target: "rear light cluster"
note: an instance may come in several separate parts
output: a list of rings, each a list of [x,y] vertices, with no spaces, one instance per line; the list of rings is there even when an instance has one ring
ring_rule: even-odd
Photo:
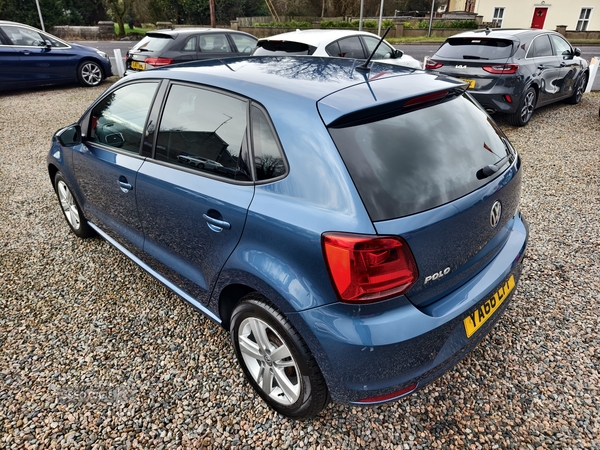
[[[416,263],[407,243],[402,238],[389,236],[385,237],[337,233],[325,233],[322,240],[323,250],[327,267],[334,286],[341,301],[356,303],[371,303],[404,294],[418,279],[418,273]]]
[[[167,66],[173,63],[173,59],[165,58],[146,58],[145,63],[149,64],[155,67]]]
[[[517,64],[500,64],[496,65],[492,65],[484,66],[481,68],[488,73],[497,74],[514,74],[517,72],[519,65]]]
[[[426,62],[425,68],[428,69],[437,69],[443,66],[443,64],[434,60],[430,59],[429,58]]]

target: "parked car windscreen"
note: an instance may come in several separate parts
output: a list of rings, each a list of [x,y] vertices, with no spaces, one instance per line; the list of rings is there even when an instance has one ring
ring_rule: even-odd
[[[329,131],[342,157],[372,219],[378,221],[407,216],[439,206],[461,197],[490,182],[505,170],[513,153],[504,135],[484,111],[467,94],[446,102],[381,120],[343,128],[330,128]],[[499,163],[499,171],[482,178],[482,168]]]
[[[317,48],[303,43],[288,41],[272,41],[265,40],[261,41],[258,41],[257,46],[252,55],[262,56],[266,55],[270,56],[279,55],[283,55],[287,56],[294,55],[312,55]]]
[[[482,59],[486,60],[505,59],[510,57],[513,52],[513,43],[511,40],[499,39],[489,39],[476,37],[478,38],[453,38],[447,39],[445,43],[436,51],[436,56],[451,59]]]
[[[156,34],[154,35],[147,35],[136,45],[131,49],[134,50],[159,51],[165,48],[169,42],[173,39],[171,36],[165,35]]]

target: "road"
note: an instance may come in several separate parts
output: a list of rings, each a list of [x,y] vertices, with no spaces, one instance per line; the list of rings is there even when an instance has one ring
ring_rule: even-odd
[[[135,43],[135,41],[78,41],[78,43],[96,48],[105,52],[109,55],[113,64],[113,71],[116,72],[116,68],[114,54],[114,49],[120,49],[124,58],[126,53]],[[431,57],[439,47],[439,44],[403,44],[394,46],[401,49],[418,60],[423,61],[426,56]],[[594,45],[592,46],[580,46],[581,56],[589,61],[595,56],[600,59],[600,45]],[[597,75],[592,86],[592,90],[600,90],[600,75]]]

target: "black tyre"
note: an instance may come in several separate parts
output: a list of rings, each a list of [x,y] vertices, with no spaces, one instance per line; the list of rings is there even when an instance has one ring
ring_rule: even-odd
[[[103,80],[103,74],[102,69],[99,64],[93,61],[89,60],[88,61],[84,61],[78,66],[77,70],[77,74],[78,80],[81,86],[87,87],[91,87],[99,85]]]
[[[578,80],[574,90],[573,95],[566,100],[566,103],[575,105],[581,102],[584,93],[587,85],[587,81],[588,77],[586,73],[583,73]]]
[[[305,419],[314,417],[328,404],[329,396],[324,378],[313,356],[299,334],[279,311],[268,303],[264,297],[258,294],[248,294],[234,310],[231,322],[231,336],[237,358],[250,384],[269,406],[284,416],[295,419]]]
[[[54,187],[66,220],[72,231],[80,238],[86,238],[96,235],[95,231],[89,226],[77,202],[65,180],[62,174],[58,172],[55,177],[54,182]]]
[[[517,110],[514,114],[509,114],[506,116],[507,122],[514,126],[524,126],[528,123],[532,116],[535,109],[537,98],[536,92],[534,88],[530,87],[526,91],[519,101],[519,105]]]

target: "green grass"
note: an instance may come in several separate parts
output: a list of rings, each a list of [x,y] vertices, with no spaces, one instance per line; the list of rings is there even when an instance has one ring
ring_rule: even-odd
[[[124,25],[125,30],[125,34],[135,33],[136,34],[140,34],[144,35],[147,31],[150,31],[150,29],[144,28],[140,28],[134,27],[132,30],[127,24]],[[115,35],[118,35],[119,29],[118,25],[116,22],[114,23]]]

